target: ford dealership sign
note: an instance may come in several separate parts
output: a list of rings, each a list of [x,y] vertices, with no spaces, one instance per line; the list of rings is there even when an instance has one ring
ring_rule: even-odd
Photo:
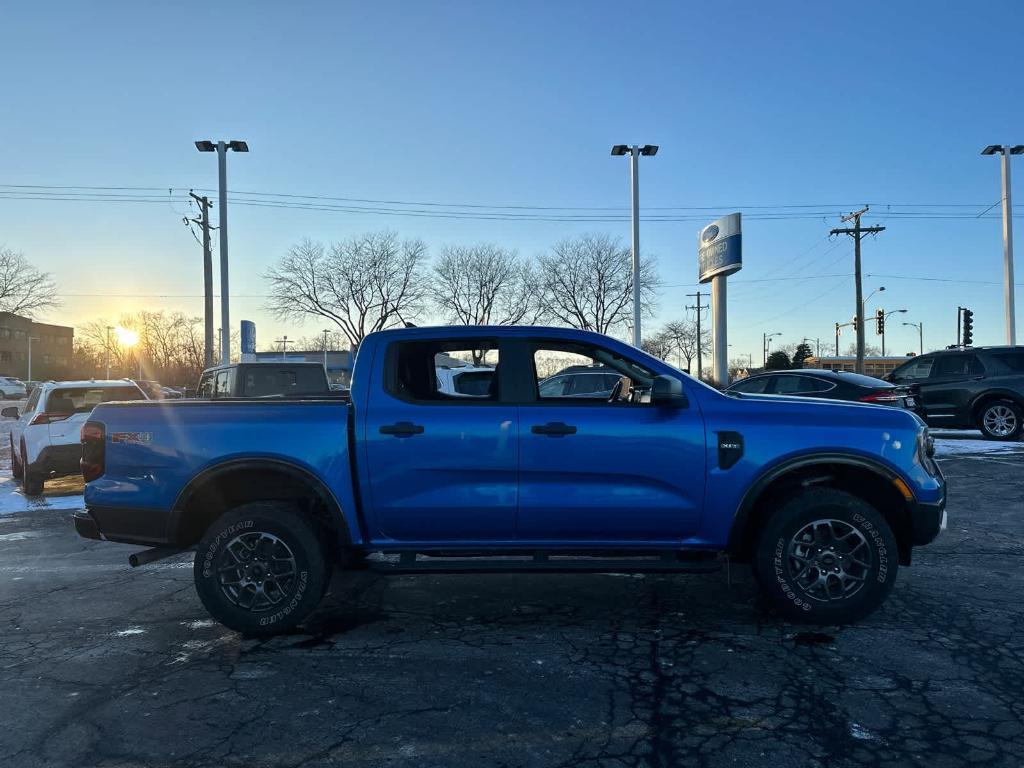
[[[698,243],[699,267],[699,281],[703,283],[718,275],[729,275],[742,268],[741,231],[741,213],[733,213],[714,222],[701,230]]]

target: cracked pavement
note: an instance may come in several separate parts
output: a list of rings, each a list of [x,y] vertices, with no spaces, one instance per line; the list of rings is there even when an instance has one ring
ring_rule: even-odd
[[[1024,618],[1021,527],[1024,510],[1024,452],[946,457],[941,461],[950,481],[950,528],[933,545],[916,550],[914,566],[902,571],[884,608],[855,626],[815,628],[788,624],[763,611],[746,568],[733,567],[731,587],[724,575],[482,575],[378,576],[365,572],[336,573],[329,596],[302,632],[265,641],[244,638],[210,621],[193,593],[190,557],[183,556],[132,570],[125,562],[133,547],[82,540],[74,534],[68,510],[49,509],[0,517],[0,712],[0,765],[16,768],[71,766],[617,766],[1018,766],[1024,763]]]

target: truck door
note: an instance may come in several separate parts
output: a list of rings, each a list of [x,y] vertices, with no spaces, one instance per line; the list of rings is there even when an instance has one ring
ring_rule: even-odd
[[[630,541],[676,543],[698,531],[705,492],[705,437],[703,420],[694,402],[684,408],[663,408],[650,403],[650,383],[654,372],[603,347],[538,340],[510,349],[509,360],[517,376],[526,377],[524,399],[519,408],[520,436],[519,505],[517,531],[519,540],[581,545]],[[597,366],[616,369],[622,376],[612,393],[596,393],[592,396],[545,394],[538,384],[570,366]]]
[[[478,338],[451,340],[413,340],[393,342],[376,353],[384,356],[383,365],[375,362],[365,416],[363,440],[367,470],[362,476],[368,487],[368,527],[373,540],[405,542],[493,542],[514,539],[517,498],[517,439],[516,407],[503,402],[499,380],[501,352],[495,339]],[[464,394],[441,386],[438,371],[469,362],[489,380],[486,385]]]

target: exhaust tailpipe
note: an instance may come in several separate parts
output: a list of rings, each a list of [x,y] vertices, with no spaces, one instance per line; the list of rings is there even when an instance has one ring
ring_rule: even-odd
[[[179,554],[185,550],[171,547],[155,547],[131,554],[128,559],[130,566],[134,568]]]

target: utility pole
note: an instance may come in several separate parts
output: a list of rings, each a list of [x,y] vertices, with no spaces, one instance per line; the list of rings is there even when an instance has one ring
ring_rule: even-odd
[[[864,374],[864,356],[865,338],[863,308],[863,300],[861,258],[861,240],[865,234],[876,234],[884,231],[885,227],[878,226],[870,227],[861,227],[861,216],[869,210],[869,205],[863,208],[840,218],[842,222],[854,221],[854,227],[835,228],[830,231],[830,235],[845,234],[854,238],[855,248],[855,266],[856,306],[855,313],[857,337],[856,348],[856,361],[855,372]]]
[[[323,344],[323,363],[325,374],[327,373],[327,356],[328,338],[330,333],[329,329],[324,329],[322,332],[324,337]]]
[[[208,368],[213,366],[214,341],[213,336],[213,275],[212,254],[210,244],[209,212],[211,204],[207,196],[200,197],[190,191],[190,196],[200,204],[200,218],[188,220],[201,225],[203,233],[204,275],[204,367]]]
[[[697,363],[697,378],[702,379],[702,336],[701,331],[702,327],[701,318],[702,311],[706,308],[706,304],[702,306],[701,301],[702,296],[707,296],[710,294],[702,294],[699,290],[694,294],[687,294],[688,297],[692,296],[696,297],[696,306],[687,306],[686,309],[692,309],[696,310],[696,341]]]

